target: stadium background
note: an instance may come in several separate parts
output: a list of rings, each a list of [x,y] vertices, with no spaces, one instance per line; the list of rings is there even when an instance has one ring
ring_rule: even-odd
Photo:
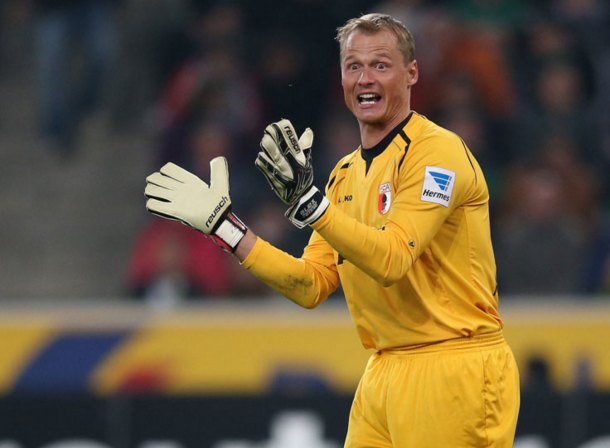
[[[313,127],[316,177],[321,185],[336,160],[359,145],[357,126],[342,104],[334,28],[360,13],[385,10],[405,22],[415,34],[421,79],[414,91],[413,108],[464,137],[484,169],[491,193],[492,230],[499,271],[501,310],[523,377],[523,403],[516,446],[523,448],[610,447],[610,193],[610,5],[604,0],[323,1],[55,0],[3,0],[0,5],[0,276],[0,444],[1,448],[76,447],[278,447],[309,448],[341,446],[351,397],[369,353],[360,347],[339,290],[318,311],[303,311],[259,284],[212,243],[184,227],[150,218],[144,210],[144,178],[169,159],[207,177],[207,161],[218,154],[229,158],[232,196],[237,214],[260,235],[296,256],[307,240],[307,232],[298,232],[282,217],[283,209],[252,165],[265,124],[286,116],[301,130]]]

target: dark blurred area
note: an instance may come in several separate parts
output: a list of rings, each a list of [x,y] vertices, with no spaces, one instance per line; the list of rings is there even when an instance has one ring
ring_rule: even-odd
[[[335,29],[350,18],[372,11],[391,13],[414,33],[421,78],[413,93],[413,109],[462,136],[482,166],[490,190],[492,228],[501,296],[597,296],[610,294],[610,4],[604,0],[477,0],[437,1],[294,0],[290,1],[86,0],[3,0],[0,7],[0,124],[1,160],[0,298],[88,298],[121,297],[169,306],[183,300],[220,300],[224,297],[266,296],[274,294],[200,233],[147,215],[143,193],[145,177],[170,160],[207,179],[210,159],[223,154],[229,162],[234,210],[258,235],[298,257],[311,232],[296,230],[283,216],[284,209],[253,164],[265,125],[289,117],[299,133],[309,126],[315,131],[314,162],[318,187],[323,186],[335,162],[359,146],[358,125],[343,104]]]

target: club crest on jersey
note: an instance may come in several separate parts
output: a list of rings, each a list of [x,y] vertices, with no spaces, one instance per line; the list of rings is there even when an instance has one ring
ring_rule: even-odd
[[[379,211],[382,215],[387,213],[390,209],[392,198],[391,186],[389,182],[380,185],[379,189],[378,208]]]
[[[421,201],[436,203],[448,208],[450,202],[455,181],[456,176],[455,172],[437,167],[426,166],[421,196]]]

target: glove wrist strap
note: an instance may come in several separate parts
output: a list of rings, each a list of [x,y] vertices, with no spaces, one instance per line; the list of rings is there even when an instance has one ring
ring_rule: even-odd
[[[305,194],[301,196],[297,202],[291,206],[285,214],[294,225],[300,229],[312,224],[318,220],[324,213],[330,204],[327,198],[319,191],[317,187],[312,186]]]
[[[211,235],[210,235],[216,243],[220,245],[224,250],[230,253],[234,253],[249,228],[234,214],[232,212],[228,212],[225,217],[222,218],[220,223]]]

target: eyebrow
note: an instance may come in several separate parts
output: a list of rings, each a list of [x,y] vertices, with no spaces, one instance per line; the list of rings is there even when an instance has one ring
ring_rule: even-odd
[[[372,53],[373,57],[391,59],[391,54],[385,50],[381,50],[381,51]],[[357,59],[357,56],[353,54],[347,54],[342,58],[342,62],[345,63],[349,62],[354,59]]]

